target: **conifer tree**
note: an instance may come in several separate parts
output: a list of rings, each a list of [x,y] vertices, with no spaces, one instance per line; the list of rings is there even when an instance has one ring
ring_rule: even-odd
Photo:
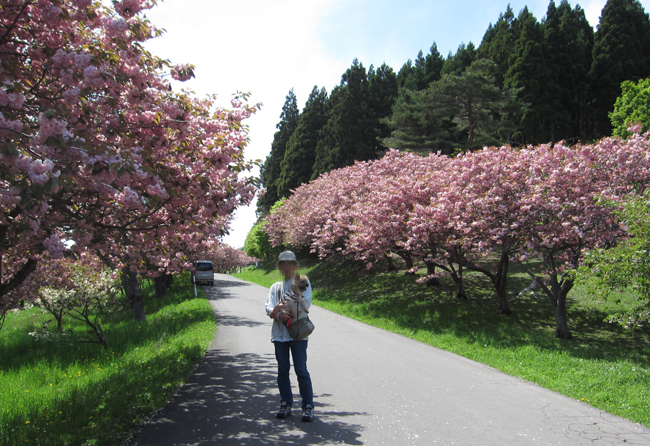
[[[260,216],[266,215],[274,204],[279,198],[277,191],[278,186],[277,183],[281,173],[281,164],[284,157],[287,145],[291,136],[296,128],[298,123],[299,111],[296,97],[292,88],[289,92],[284,103],[280,117],[280,122],[275,126],[278,130],[274,135],[274,139],[271,147],[271,151],[261,168],[260,179],[263,187],[266,188],[266,193],[258,199],[257,212]]]
[[[391,116],[383,120],[391,131],[390,136],[383,141],[384,146],[392,148],[417,152],[435,152],[439,151],[444,154],[451,154],[453,147],[450,131],[454,126],[445,110],[431,106],[428,90],[413,90],[404,88],[399,90],[398,98],[393,106]]]
[[[320,137],[320,133],[327,121],[327,108],[328,94],[325,88],[319,89],[315,85],[298,120],[297,126],[290,138],[281,165],[281,173],[277,183],[277,193],[279,197],[288,197],[291,190],[310,180],[315,160],[317,143]]]
[[[392,112],[392,107],[396,100],[398,92],[398,86],[397,77],[392,68],[383,63],[376,71],[371,65],[368,75],[369,85],[370,108],[374,115],[375,132],[377,140],[377,151],[384,151],[389,148],[383,145],[383,140],[389,136],[391,131],[384,119],[390,116]]]
[[[425,58],[420,50],[414,64],[410,59],[405,63],[397,74],[397,79],[399,88],[405,88],[413,90],[424,90],[432,82],[440,79],[442,67],[444,63],[444,59],[439,52],[437,48],[437,44],[434,42],[431,47],[429,52]]]
[[[613,111],[616,99],[621,93],[621,83],[626,80],[635,81],[650,76],[650,21],[641,4],[636,0],[608,0],[602,11],[600,22],[594,37],[593,58],[590,75],[592,80],[593,110],[593,138],[611,135],[612,129],[608,114]]]
[[[519,119],[518,131],[514,136],[515,142],[527,144],[531,143],[548,142],[550,138],[547,115],[548,111],[543,101],[544,89],[548,84],[551,70],[546,59],[543,30],[541,25],[526,7],[520,13],[517,19],[517,26],[518,34],[509,58],[509,67],[504,79],[504,83],[507,87],[519,89],[518,98],[523,103],[530,104],[523,112]]]
[[[335,87],[330,96],[327,123],[323,129],[321,137],[317,145],[316,158],[312,175],[313,180],[321,174],[333,169],[351,165],[356,161],[375,159],[378,155],[379,143],[377,136],[379,123],[375,112],[372,108],[373,102],[370,91],[370,84],[366,70],[362,63],[355,59],[352,65],[342,76],[341,84]]]
[[[592,56],[594,33],[593,29],[586,18],[584,10],[577,4],[573,10],[567,0],[562,0],[557,9],[560,37],[554,48],[549,48],[547,42],[547,53],[552,61],[553,71],[556,76],[554,80],[559,86],[561,106],[566,109],[569,119],[568,125],[564,132],[558,129],[556,140],[565,140],[573,142],[587,139],[589,135],[590,98],[589,83],[589,72],[592,62]]]
[[[460,74],[444,74],[440,81],[430,84],[430,101],[433,107],[440,107],[447,116],[452,116],[460,134],[459,147],[470,150],[479,148],[483,145],[494,145],[499,143],[495,138],[501,123],[498,118],[505,109],[515,103],[516,91],[509,89],[499,89],[492,73],[496,64],[488,59],[479,59],[475,61]]]
[[[450,74],[461,75],[472,63],[476,59],[477,53],[476,49],[473,43],[469,42],[468,46],[463,43],[459,46],[457,52],[453,56],[450,52],[441,69],[441,75]]]
[[[490,24],[477,51],[477,57],[482,58],[490,59],[497,65],[494,74],[496,82],[499,87],[503,86],[504,78],[509,68],[509,60],[511,52],[518,34],[516,18],[509,4],[505,13],[500,14],[498,20],[494,25]]]

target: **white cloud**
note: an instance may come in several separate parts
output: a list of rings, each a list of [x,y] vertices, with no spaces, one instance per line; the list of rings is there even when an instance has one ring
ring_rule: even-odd
[[[592,0],[587,3],[582,4],[587,19],[595,31],[598,25],[602,9],[607,1],[604,0]]]
[[[162,37],[147,43],[147,49],[160,57],[168,58],[174,63],[193,63],[196,67],[196,78],[182,84],[174,83],[174,88],[188,88],[201,95],[212,93],[218,94],[220,103],[227,105],[231,94],[237,91],[251,91],[251,103],[263,102],[262,110],[248,120],[251,143],[245,152],[248,159],[263,159],[267,156],[286,95],[291,88],[296,92],[299,108],[303,106],[314,85],[323,86],[329,91],[340,81],[340,76],[351,61],[340,61],[324,54],[323,45],[317,34],[319,23],[340,0],[241,0],[230,2],[207,0],[166,0],[146,14],[153,24],[167,31]],[[255,212],[253,206],[238,211],[231,233],[225,240],[233,247],[242,247],[245,237],[255,220]]]

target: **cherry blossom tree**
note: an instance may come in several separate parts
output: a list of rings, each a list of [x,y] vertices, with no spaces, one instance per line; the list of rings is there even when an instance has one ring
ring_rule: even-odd
[[[525,241],[527,251],[543,259],[543,270],[539,273],[548,276],[550,285],[539,282],[553,305],[556,321],[556,336],[567,339],[572,337],[568,324],[566,312],[566,296],[575,284],[575,271],[584,259],[585,252],[590,249],[606,248],[627,235],[626,228],[619,223],[614,211],[620,208],[623,198],[632,194],[642,193],[647,189],[650,179],[650,142],[647,135],[642,136],[636,133],[627,140],[616,138],[606,138],[593,145],[581,145],[571,148],[561,144],[539,146],[536,151],[536,163],[533,168],[534,174],[530,178],[530,196],[526,211],[535,218],[528,220],[534,225],[529,230]],[[523,267],[526,253],[518,258]],[[526,268],[531,276],[536,277],[534,272]]]
[[[540,284],[549,298],[555,314],[557,337],[570,338],[566,308],[567,296],[574,283],[574,271],[583,260],[585,250],[609,246],[626,236],[625,227],[619,223],[615,212],[624,197],[646,192],[650,175],[650,142],[647,135],[639,135],[640,128],[631,128],[632,136],[626,140],[619,138],[606,138],[595,144],[570,147],[560,144],[515,149],[510,147],[489,148],[451,158],[433,155],[422,157],[390,151],[382,160],[363,163],[334,171],[298,188],[268,220],[266,229],[275,243],[289,242],[295,246],[309,246],[322,257],[335,252],[343,252],[369,264],[399,246],[426,263],[429,274],[423,281],[437,277],[433,270],[434,266],[451,275],[456,282],[458,297],[465,295],[462,278],[464,267],[481,272],[492,280],[498,300],[498,312],[508,315],[507,284],[509,263],[514,259]],[[536,269],[528,259],[542,259],[542,266]]]
[[[251,181],[241,175],[252,166],[242,157],[248,134],[243,122],[256,108],[246,104],[247,95],[236,95],[228,109],[217,106],[215,96],[199,99],[186,92],[172,92],[168,76],[184,81],[193,76],[192,65],[174,65],[145,51],[141,43],[161,33],[139,13],[153,6],[154,1],[138,0],[115,1],[112,9],[90,0],[10,0],[0,9],[0,293],[1,313],[30,297],[28,279],[46,249],[52,258],[61,257],[66,249],[65,241],[74,241],[76,249],[90,248],[107,262],[123,269],[123,280],[137,318],[144,318],[141,294],[134,279],[136,273],[174,272],[190,266],[184,250],[207,238],[219,237],[226,230],[234,208],[249,203],[255,191]]]
[[[217,273],[228,274],[235,272],[240,269],[250,265],[253,265],[259,260],[249,256],[242,250],[233,248],[227,245],[221,243],[217,243],[204,254],[201,255],[201,260],[210,260],[213,264],[214,271]]]

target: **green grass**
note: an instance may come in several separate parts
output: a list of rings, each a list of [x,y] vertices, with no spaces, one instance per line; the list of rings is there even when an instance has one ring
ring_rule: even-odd
[[[36,308],[9,315],[0,336],[0,445],[120,445],[175,393],[201,359],[213,339],[216,327],[213,310],[205,297],[194,298],[193,289],[183,280],[177,280],[163,300],[148,296],[146,300],[147,322],[134,322],[130,310],[106,316],[102,322],[109,344],[108,350],[96,344],[75,344],[35,340],[28,333],[52,318]],[[63,324],[76,331],[85,331],[85,327],[71,324],[71,318]]]
[[[244,280],[256,283],[262,286],[270,288],[273,283],[283,280],[281,275],[273,263],[270,263],[261,268],[249,267],[244,269],[239,273],[232,275]]]
[[[443,279],[441,287],[431,287],[415,283],[415,277],[399,272],[383,272],[381,267],[369,272],[349,262],[336,263],[329,261],[302,268],[313,283],[315,304],[338,313],[489,365],[511,375],[522,378],[609,412],[650,427],[650,331],[646,328],[636,331],[634,336],[615,325],[602,322],[608,314],[618,308],[610,302],[603,302],[590,295],[587,288],[577,286],[569,295],[568,310],[569,324],[575,339],[568,341],[554,338],[555,322],[551,305],[540,292],[538,300],[529,294],[510,303],[513,313],[510,317],[496,315],[496,302],[488,279],[473,272],[465,276],[467,290],[470,300],[456,301],[454,286],[450,279]],[[514,266],[509,279],[509,292],[513,297],[532,281]],[[271,267],[259,270],[250,269],[238,276],[266,286]],[[631,305],[630,296],[623,296],[618,306]]]

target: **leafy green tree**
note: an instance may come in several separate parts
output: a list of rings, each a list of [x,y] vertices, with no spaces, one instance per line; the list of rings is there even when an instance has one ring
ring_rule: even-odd
[[[632,330],[650,322],[650,194],[636,197],[625,203],[622,209],[618,214],[629,233],[629,238],[616,246],[609,249],[594,250],[585,257],[585,266],[579,269],[579,279],[585,281],[591,278],[590,284],[594,286],[596,292],[606,299],[616,299],[621,291],[631,291],[637,298],[636,304],[623,309],[607,318],[611,322],[616,322],[628,329]]]
[[[639,123],[641,124],[641,132],[644,133],[650,128],[650,78],[645,78],[636,83],[631,81],[624,81],[621,86],[622,94],[617,98],[613,112],[609,114],[613,130],[613,134],[622,137],[628,137],[631,133],[627,130],[629,125]]]
[[[650,21],[641,4],[636,0],[608,0],[602,11],[600,23],[594,37],[593,58],[590,74],[592,79],[593,111],[593,137],[598,138],[610,135],[612,130],[609,113],[613,111],[615,100],[621,93],[621,83],[626,80],[636,81],[650,76]]]
[[[280,177],[277,181],[277,193],[279,197],[288,197],[291,190],[310,180],[313,170],[316,154],[316,147],[320,137],[320,133],[327,121],[327,109],[328,95],[325,88],[319,89],[315,85],[298,120],[297,128],[290,137],[281,165],[281,172]]]
[[[297,104],[297,100],[292,88],[288,94],[284,103],[280,117],[280,121],[275,127],[279,130],[275,133],[270,153],[261,168],[260,177],[261,182],[267,192],[258,199],[257,209],[258,215],[266,215],[269,211],[272,205],[279,199],[277,183],[281,173],[281,164],[284,158],[287,145],[291,136],[297,127],[299,115],[299,110]]]
[[[268,234],[263,229],[267,222],[266,220],[259,220],[250,230],[245,239],[244,250],[248,256],[260,259],[266,262],[270,261],[276,257],[281,251],[282,247],[278,247],[274,248],[270,243]]]

